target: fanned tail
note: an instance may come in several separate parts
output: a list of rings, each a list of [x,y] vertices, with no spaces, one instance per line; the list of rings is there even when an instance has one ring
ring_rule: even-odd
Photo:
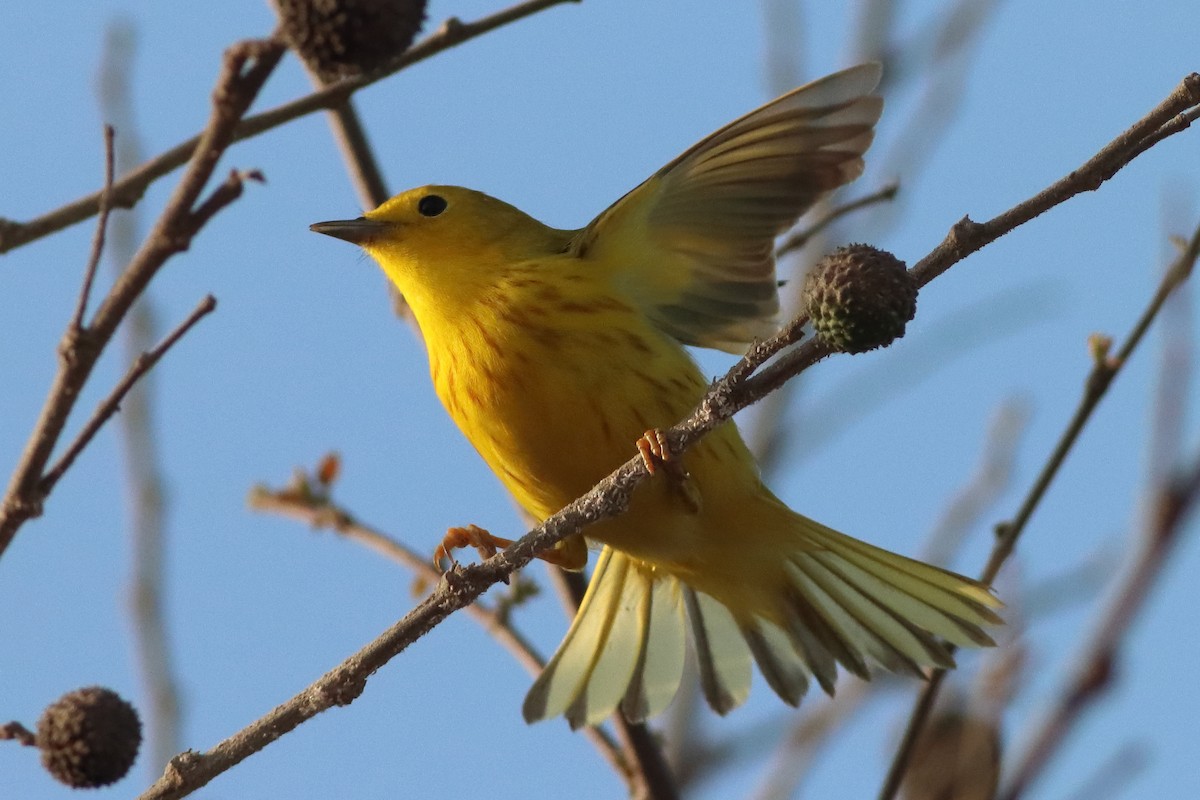
[[[837,663],[859,677],[870,678],[869,664],[920,676],[924,667],[952,667],[954,662],[943,641],[959,646],[987,646],[993,643],[982,627],[1001,623],[995,611],[1001,605],[982,584],[957,574],[880,549],[800,517],[803,527],[795,549],[783,558],[781,587],[776,605],[741,619],[716,597],[696,590],[665,571],[605,546],[582,604],[562,644],[531,689],[522,708],[527,723],[564,714],[573,728],[599,723],[618,708],[633,722],[660,714],[673,699],[682,680],[686,631],[690,628],[703,694],[713,709],[722,715],[743,703],[749,692],[754,661],[769,685],[787,704],[798,705],[813,679],[828,693],[833,694]]]
[[[643,719],[661,712],[672,701],[681,680],[684,660],[685,636],[681,583],[672,579],[660,579],[649,566],[607,547],[601,553],[580,608],[564,640],[527,695],[522,711],[527,723],[564,714],[573,728],[599,723],[619,706],[629,718]]]

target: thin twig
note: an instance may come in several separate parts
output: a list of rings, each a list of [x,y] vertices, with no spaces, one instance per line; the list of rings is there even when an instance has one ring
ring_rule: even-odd
[[[411,48],[384,69],[366,76],[345,79],[303,97],[241,120],[234,129],[232,141],[240,141],[258,135],[299,117],[339,106],[356,91],[452,47],[555,5],[582,0],[528,0],[474,22],[464,23],[454,18],[449,19],[433,34]],[[101,192],[95,192],[26,222],[0,219],[0,254],[90,218],[98,211]],[[154,181],[189,161],[203,141],[202,134],[191,138],[151,159],[116,181],[113,187],[112,202],[115,207],[129,208],[136,204]]]
[[[123,273],[117,278],[88,325],[79,332],[68,326],[59,346],[60,364],[38,419],[0,503],[0,556],[5,551],[23,522],[42,513],[44,501],[43,472],[63,432],[68,418],[95,364],[134,302],[170,257],[186,249],[200,228],[219,210],[239,197],[245,177],[235,172],[205,200],[197,204],[217,162],[232,141],[233,131],[285,50],[281,42],[257,40],[236,44],[226,52],[214,93],[209,123],[192,153],[192,161],[145,242]]]
[[[112,191],[115,168],[114,131],[113,126],[105,124],[103,128],[103,135],[105,156],[104,181],[99,204],[99,213],[90,254],[85,268],[85,272],[74,313],[68,327],[77,334],[83,329],[83,322],[95,277],[104,247],[109,217],[112,206]]]
[[[789,236],[776,248],[775,255],[777,259],[802,248],[816,235],[844,216],[860,209],[876,204],[890,202],[895,198],[899,190],[899,182],[893,181],[876,191],[834,208],[804,229]]]
[[[924,544],[918,558],[941,566],[950,563],[955,546],[980,519],[1009,483],[1015,448],[1025,421],[1025,410],[1014,401],[1010,400],[1000,406],[988,427],[987,436],[977,466],[965,484],[958,490]],[[899,684],[885,672],[871,681],[851,680],[827,702],[802,712],[802,716],[779,739],[771,765],[754,796],[758,800],[778,800],[795,796],[806,772],[832,734],[844,725],[874,697]]]
[[[410,570],[418,580],[433,586],[440,578],[441,574],[432,561],[422,556],[394,537],[357,521],[352,515],[326,498],[316,498],[309,491],[271,490],[256,486],[248,495],[247,502],[252,509],[294,519],[314,529],[330,530],[347,539],[358,543]],[[482,629],[500,644],[532,675],[538,675],[546,663],[535,648],[511,622],[508,611],[478,600],[463,611],[478,623]],[[633,786],[636,778],[617,744],[603,729],[587,726],[581,731],[616,772]]]
[[[1200,226],[1192,236],[1187,248],[1166,272],[1154,296],[1138,320],[1115,356],[1109,357],[1107,347],[1097,346],[1093,367],[1085,382],[1084,391],[1076,411],[1013,519],[997,526],[997,539],[979,580],[990,584],[1013,551],[1016,543],[1064,461],[1110,385],[1129,359],[1170,294],[1189,276],[1200,251]],[[891,800],[895,795],[912,755],[913,747],[931,710],[946,673],[945,669],[935,669],[919,696],[889,769],[879,796],[881,800]]]
[[[142,795],[142,799],[182,797],[328,708],[351,703],[362,692],[370,675],[458,610],[469,605],[491,587],[567,536],[579,534],[585,527],[624,512],[634,488],[649,476],[641,456],[633,456],[583,495],[541,523],[502,552],[484,562],[456,567],[445,573],[433,592],[397,623],[303,691],[205,753],[188,752],[174,759],[162,777]],[[751,347],[745,356],[709,388],[692,415],[663,433],[672,452],[681,454],[705,434],[830,352],[818,339],[806,342],[753,376],[763,364],[802,336],[804,317],[790,322],[780,333]],[[1078,170],[989,224],[959,222],[940,246],[917,265],[927,265],[915,274],[922,285],[946,271],[950,266],[1026,221],[1112,174],[1134,157],[1137,141],[1122,137],[1106,158],[1090,168]],[[1178,110],[1200,103],[1200,75],[1193,74],[1148,119],[1151,123],[1134,129],[1157,131],[1161,124],[1156,117],[1166,108]]]
[[[1186,77],[1167,98],[1135,125],[1108,144],[1095,156],[1036,195],[984,223],[977,223],[965,217],[955,224],[942,242],[909,270],[918,286],[922,287],[960,261],[1023,224],[1080,193],[1094,190],[1147,149],[1144,140],[1149,137],[1162,142],[1164,129],[1176,134],[1189,126],[1184,122],[1185,113],[1200,105],[1200,74],[1192,73]],[[785,354],[746,383],[745,390],[753,402],[773,391],[792,377],[830,354],[832,350],[817,337],[804,343]],[[800,316],[768,342],[785,346],[798,340],[806,318]]]
[[[1086,643],[1075,660],[1076,665],[1057,699],[1031,732],[1023,737],[1025,744],[1015,763],[1012,776],[998,796],[1002,800],[1017,800],[1041,773],[1054,753],[1058,751],[1075,722],[1110,686],[1121,643],[1149,594],[1189,517],[1200,501],[1200,455],[1192,466],[1169,485],[1161,487],[1153,499],[1154,516],[1132,566],[1118,586],[1114,599],[1100,620],[1090,641]]]
[[[1159,575],[1195,506],[1200,502],[1200,452],[1189,468],[1169,472],[1175,461],[1177,441],[1154,441],[1163,451],[1151,451],[1150,463],[1163,471],[1156,475],[1152,467],[1148,515],[1129,568],[1117,579],[1112,601],[1101,615],[1089,640],[1080,649],[1065,685],[1042,719],[1023,738],[1025,746],[1015,761],[1011,776],[1000,795],[1003,800],[1016,800],[1033,783],[1064,742],[1075,721],[1110,687],[1112,673],[1125,637]],[[1200,225],[1184,249],[1169,268],[1155,297],[1155,309],[1160,308],[1172,290],[1188,278],[1200,253]],[[1135,329],[1140,337],[1153,319],[1144,313]],[[1121,364],[1128,358],[1132,348],[1125,346],[1113,360]],[[1183,385],[1167,382],[1166,386],[1180,393],[1186,391]],[[1169,401],[1159,406],[1166,412],[1179,405]]]
[[[252,489],[247,499],[248,506],[256,511],[273,514],[296,520],[314,529],[332,531],[349,540],[356,542],[410,570],[420,582],[432,585],[440,581],[441,573],[430,560],[422,556],[394,537],[356,520],[350,513],[327,499],[316,499],[307,492],[290,489],[274,490],[259,486]],[[474,619],[491,635],[498,640],[530,674],[537,675],[546,663],[530,642],[493,608],[485,603],[477,602],[466,608],[465,612]]]
[[[46,472],[38,484],[38,492],[44,496],[49,494],[57,483],[108,420],[116,413],[127,394],[142,377],[151,370],[166,353],[197,323],[216,308],[216,299],[211,295],[206,295],[186,318],[156,346],[137,357],[107,397],[98,404],[91,417],[57,461]]]
[[[966,216],[954,226],[949,235],[936,249],[913,267],[912,272],[922,286],[965,256],[1019,225],[1025,223],[1077,194],[1097,189],[1123,167],[1147,149],[1167,137],[1188,128],[1191,120],[1186,112],[1194,112],[1200,103],[1200,74],[1190,73],[1167,98],[1148,114],[1069,175],[1048,187],[1037,195],[985,223],[975,223]]]
[[[1026,500],[1012,521],[1001,526],[996,545],[980,578],[988,584],[993,580],[1010,554],[1022,531],[1085,424],[1115,378],[1130,358],[1171,293],[1188,278],[1200,253],[1200,226],[1192,236],[1187,248],[1168,269],[1150,302],[1137,321],[1115,356],[1109,357],[1107,353],[1099,353],[1085,386],[1085,392],[1079,407]]]
[[[0,740],[10,740],[15,741],[24,746],[37,746],[36,734],[17,721],[11,721],[0,726]]]

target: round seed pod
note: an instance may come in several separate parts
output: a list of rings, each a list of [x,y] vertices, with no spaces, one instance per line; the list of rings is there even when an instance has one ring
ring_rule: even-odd
[[[815,265],[806,277],[802,295],[805,307],[819,336],[836,350],[849,353],[859,353],[885,346],[903,335],[907,322],[915,317],[917,289],[903,262],[890,253],[865,244],[851,244],[828,254]]]
[[[141,741],[141,724],[136,711],[131,705],[110,689],[94,686],[77,690],[64,695],[45,709],[38,723],[36,737],[43,765],[60,782],[76,788],[94,788],[111,784],[124,777],[135,762]]]
[[[425,20],[426,0],[274,0],[284,32],[290,45],[323,81],[328,82],[373,71],[404,52],[411,44]]]

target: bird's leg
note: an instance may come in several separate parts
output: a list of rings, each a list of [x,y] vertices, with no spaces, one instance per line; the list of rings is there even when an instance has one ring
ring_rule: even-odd
[[[447,561],[453,566],[459,566],[453,555],[454,550],[470,546],[477,550],[482,561],[495,556],[499,550],[509,547],[515,541],[493,535],[488,531],[473,524],[462,527],[451,527],[433,554],[434,563],[440,567],[443,561]],[[551,564],[570,570],[580,570],[586,565],[587,557],[586,545],[580,537],[574,536],[558,543],[555,547],[541,553],[537,557]]]
[[[476,548],[482,560],[486,560],[511,543],[509,540],[494,536],[488,531],[473,524],[462,527],[452,527],[448,529],[442,541],[435,550],[433,556],[434,563],[440,566],[443,561],[449,561],[452,566],[459,566],[453,555],[454,550],[470,546]]]
[[[701,497],[698,487],[678,460],[674,461],[666,435],[659,429],[652,429],[645,432],[636,445],[648,472],[653,476],[660,465],[666,473],[673,487],[683,500],[693,514],[701,511]]]

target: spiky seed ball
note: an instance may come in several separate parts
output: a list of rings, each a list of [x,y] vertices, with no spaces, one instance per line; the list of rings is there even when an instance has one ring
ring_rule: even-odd
[[[372,71],[405,51],[412,42],[424,22],[426,0],[275,0],[284,32],[290,44],[321,79],[327,82]]]
[[[37,741],[44,767],[59,781],[75,788],[95,788],[113,783],[124,777],[135,761],[141,741],[141,725],[136,710],[116,693],[104,687],[94,686],[77,690],[64,695],[45,709],[37,725]]]
[[[803,302],[818,334],[836,350],[849,353],[859,353],[885,346],[903,335],[907,322],[915,317],[917,287],[902,262],[890,253],[865,244],[851,244],[828,254],[815,265],[806,277],[803,289]]]

